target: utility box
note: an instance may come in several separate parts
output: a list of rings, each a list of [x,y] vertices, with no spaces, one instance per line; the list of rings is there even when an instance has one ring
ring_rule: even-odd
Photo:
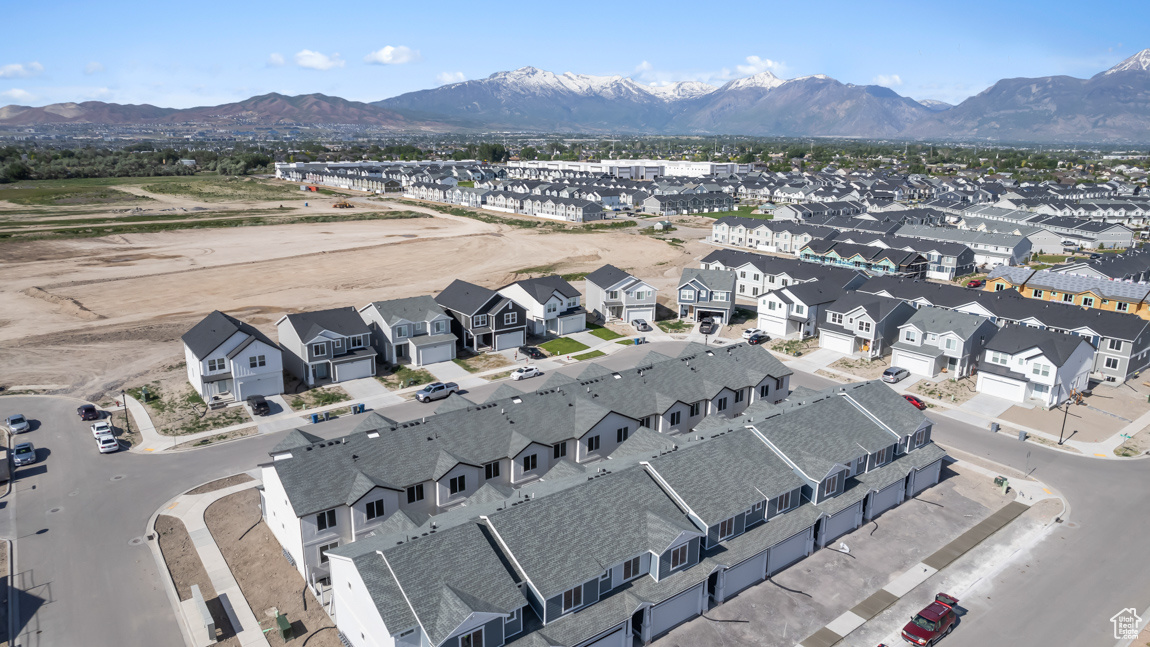
[[[998,476],[994,478],[994,485],[997,487],[1002,487],[1007,481],[1006,477],[1002,476]]]
[[[291,624],[284,615],[277,615],[276,620],[277,630],[285,643],[295,638]]]
[[[1019,434],[1018,437],[1019,441],[1026,441],[1026,440],[1028,436],[1027,432],[1024,430],[1019,430]]]
[[[996,422],[991,422],[989,427],[991,432],[996,434],[999,430],[999,424]]]

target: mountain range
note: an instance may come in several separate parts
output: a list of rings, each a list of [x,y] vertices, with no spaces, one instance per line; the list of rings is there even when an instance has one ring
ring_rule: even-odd
[[[1087,80],[1066,76],[1006,79],[955,106],[932,100],[915,101],[883,86],[846,84],[821,74],[785,80],[767,72],[730,81],[720,87],[691,81],[659,86],[644,85],[628,77],[557,74],[529,66],[365,104],[315,93],[291,97],[273,93],[230,104],[178,110],[147,105],[123,105],[99,102],[53,104],[45,107],[11,106],[0,108],[0,125],[24,125],[80,123],[113,125],[199,123],[228,125],[350,124],[375,126],[396,131],[493,131],[683,134],[730,134],[793,137],[809,136],[999,142],[1136,144],[1150,142],[1150,48]]]

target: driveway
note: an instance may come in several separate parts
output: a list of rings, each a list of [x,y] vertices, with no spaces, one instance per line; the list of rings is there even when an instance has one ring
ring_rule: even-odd
[[[364,378],[347,381],[339,384],[351,397],[353,401],[358,402],[386,395],[390,393],[380,382],[373,377]]]
[[[450,361],[445,361],[426,365],[422,367],[433,375],[438,381],[445,382],[459,382],[472,375],[468,371],[454,362]]]
[[[999,417],[1008,410],[1016,406],[1015,402],[987,394],[983,393],[979,393],[963,404],[959,408],[985,417],[994,418]]]

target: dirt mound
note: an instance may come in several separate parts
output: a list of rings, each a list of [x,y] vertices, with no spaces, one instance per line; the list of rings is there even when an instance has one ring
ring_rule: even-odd
[[[69,315],[88,321],[107,319],[106,317],[90,310],[77,300],[69,297],[64,297],[53,294],[37,286],[34,286],[23,290],[23,294],[30,297],[40,299],[52,303],[61,307],[61,311]]]

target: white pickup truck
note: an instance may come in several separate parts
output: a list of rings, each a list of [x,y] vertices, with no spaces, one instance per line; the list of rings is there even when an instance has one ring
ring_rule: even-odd
[[[423,388],[416,392],[415,397],[420,402],[428,402],[447,398],[450,394],[458,391],[458,385],[453,382],[444,383],[440,382],[435,382],[427,385]]]

